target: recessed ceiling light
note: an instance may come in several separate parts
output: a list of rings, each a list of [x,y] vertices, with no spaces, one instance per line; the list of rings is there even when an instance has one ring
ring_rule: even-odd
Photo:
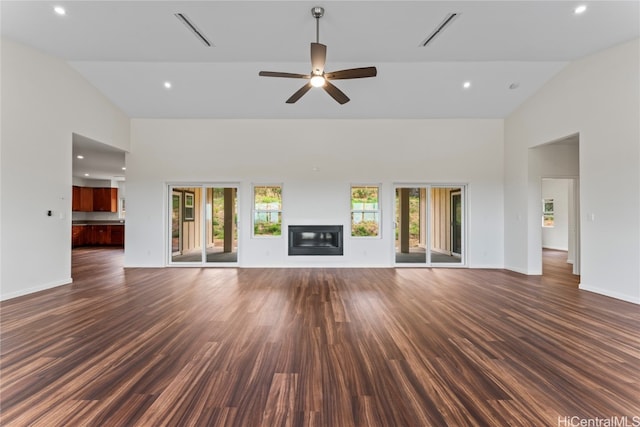
[[[469,81],[465,81],[463,84],[463,88],[465,89],[469,89],[471,86],[471,82]]]
[[[91,176],[87,173],[85,173],[84,176],[86,177]]]
[[[59,15],[61,16],[66,15],[66,10],[61,6],[55,6],[54,8],[54,12]]]
[[[581,14],[585,12],[587,8],[587,6],[585,5],[579,5],[574,9],[574,13],[577,14]]]
[[[126,167],[122,167],[122,170],[126,170]]]
[[[82,155],[77,155],[76,157],[79,159],[84,159],[84,156]]]
[[[164,84],[165,89],[171,89],[172,85],[171,82],[167,81],[165,81]]]

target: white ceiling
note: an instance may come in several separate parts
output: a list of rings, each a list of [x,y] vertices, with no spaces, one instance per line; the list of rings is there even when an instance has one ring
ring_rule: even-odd
[[[313,1],[24,1],[1,1],[1,34],[66,60],[130,117],[189,118],[504,118],[570,61],[640,36],[640,2],[633,1]],[[258,77],[258,70],[309,73],[309,43],[315,40],[315,21],[309,10],[318,5],[327,9],[320,21],[320,41],[328,46],[327,71],[373,65],[379,69],[376,78],[337,81],[336,85],[352,99],[342,107],[320,90],[312,90],[293,106],[283,102],[303,84],[304,80]],[[427,47],[418,46],[451,11],[461,15]],[[216,47],[205,47],[173,14],[185,13]],[[52,9],[57,3],[66,7],[67,16],[57,16]],[[587,4],[587,11],[580,16],[572,13],[577,4]],[[164,90],[163,81],[172,81],[173,89]],[[473,85],[465,91],[461,86],[467,79]],[[520,86],[516,89],[508,89],[513,82]]]
[[[87,1],[69,0],[53,1],[0,1],[1,34],[66,60],[130,117],[147,118],[504,118],[570,61],[640,36],[640,10],[638,1],[331,1]],[[283,102],[305,82],[301,80],[257,77],[260,70],[309,73],[309,43],[315,40],[315,21],[309,10],[318,5],[327,9],[320,21],[320,41],[328,46],[327,71],[374,65],[379,69],[375,78],[335,82],[352,100],[341,106],[320,90],[312,90],[293,106]],[[73,134],[73,176],[82,177],[88,172],[91,179],[122,179],[125,153],[79,135]],[[185,14],[216,46],[208,49],[173,15],[178,12]],[[428,47],[419,46],[451,11],[461,14]],[[54,5],[64,5],[68,14],[60,17],[53,12]],[[589,6],[584,14],[576,15],[572,12],[579,3]],[[163,82],[172,81],[172,90],[164,90]],[[470,81],[472,86],[464,91],[462,82]],[[514,82],[518,89],[508,89]]]
[[[73,133],[72,138],[72,176],[87,180],[110,180],[123,181],[125,178],[125,170],[121,169],[125,166],[125,152],[121,150],[91,139],[81,135]],[[77,157],[82,155],[82,159]]]

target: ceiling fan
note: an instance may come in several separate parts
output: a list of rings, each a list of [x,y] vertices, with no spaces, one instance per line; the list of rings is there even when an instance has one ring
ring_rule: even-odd
[[[313,7],[311,10],[312,15],[316,20],[316,42],[310,44],[311,61],[312,69],[310,74],[301,74],[281,72],[263,71],[259,71],[259,76],[308,79],[309,81],[289,98],[286,103],[292,104],[297,101],[313,87],[321,87],[334,99],[340,104],[345,104],[350,100],[343,92],[330,82],[331,80],[375,77],[377,73],[376,67],[368,67],[347,69],[331,72],[325,72],[326,52],[327,46],[319,43],[319,20],[324,14],[324,8],[320,7]]]

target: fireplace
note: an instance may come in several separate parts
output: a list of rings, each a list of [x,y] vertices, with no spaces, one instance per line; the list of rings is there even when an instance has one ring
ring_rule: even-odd
[[[288,255],[343,255],[343,225],[290,225],[288,228]]]

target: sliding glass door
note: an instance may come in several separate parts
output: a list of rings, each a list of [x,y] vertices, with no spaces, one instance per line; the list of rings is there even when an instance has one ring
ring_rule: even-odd
[[[464,186],[425,185],[395,186],[395,238],[394,245],[396,265],[415,266],[460,266],[465,264],[464,256],[465,252]]]
[[[236,264],[238,260],[237,197],[238,186],[221,186],[194,185],[190,186],[169,186],[170,202],[170,227],[169,234],[170,244],[169,265],[225,264]]]
[[[398,187],[395,191],[395,222],[396,226],[395,235],[395,262],[398,264],[425,264],[427,261],[426,241],[427,237],[426,232],[426,199],[427,187],[416,186],[414,187]]]

